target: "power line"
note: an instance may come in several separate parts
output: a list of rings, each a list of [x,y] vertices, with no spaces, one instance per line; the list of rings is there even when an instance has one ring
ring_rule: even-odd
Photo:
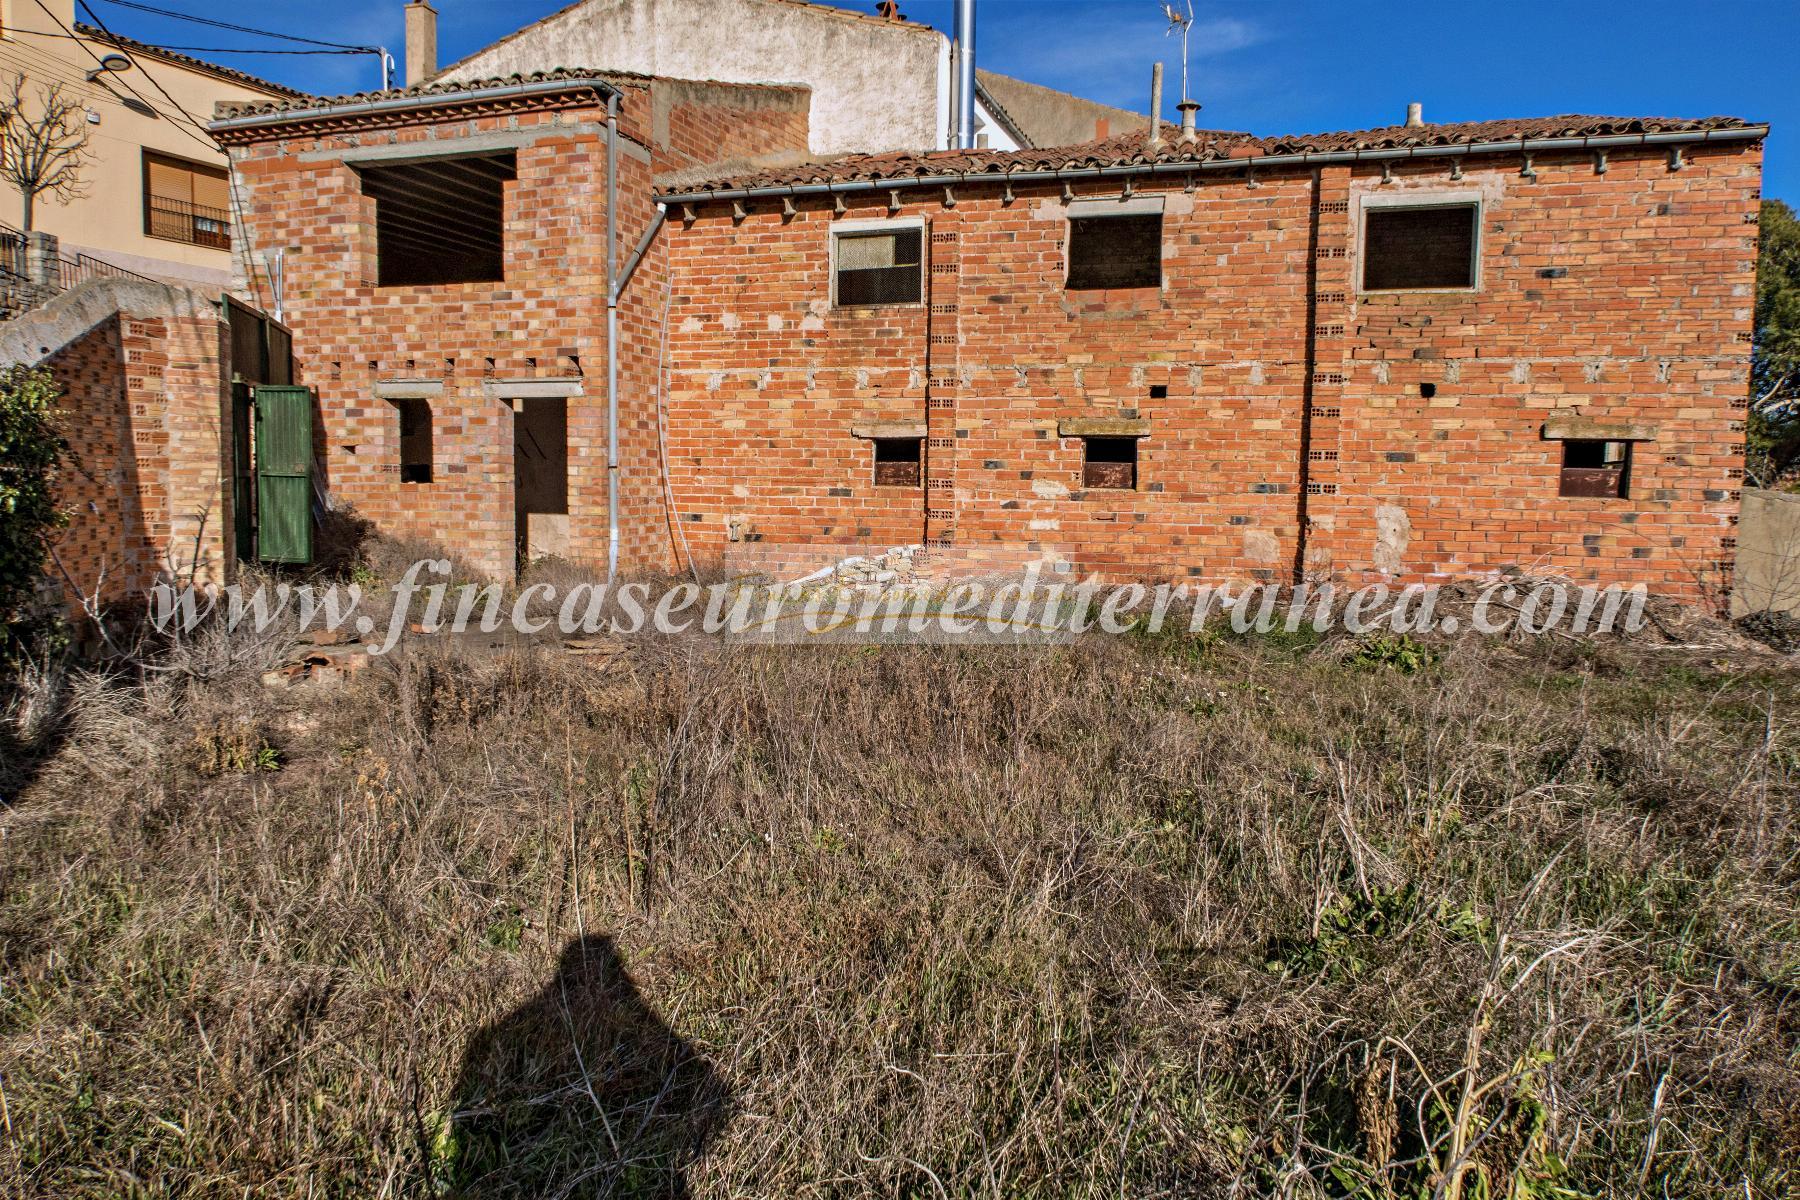
[[[254,28],[157,7],[132,0],[101,0],[103,2],[171,18],[208,26],[273,38],[341,50],[373,53],[379,51],[378,47],[349,45]]]
[[[220,150],[217,141],[202,121],[189,111],[167,91],[146,63],[138,62],[138,67],[144,76],[156,89],[195,129],[204,135],[205,143],[215,151]],[[82,6],[97,23],[103,34],[117,42],[117,39],[87,4],[82,0]]]
[[[376,52],[372,49],[309,49],[218,47],[171,45],[159,43],[143,43],[151,48],[192,53],[239,54],[281,55],[360,56]]]
[[[209,133],[203,138],[194,132],[194,129],[204,130],[180,104],[169,97],[170,103],[174,104],[177,111],[195,128],[190,130],[177,119],[173,126],[214,154],[220,149]],[[154,106],[128,82],[117,77],[117,73],[106,70],[100,56],[96,54],[86,40],[77,39],[82,48],[104,73],[113,77],[142,104],[154,111]],[[38,7],[61,29],[73,38],[75,33],[41,0],[34,0]],[[157,82],[146,69],[143,74],[153,83]],[[167,97],[168,93],[157,84],[158,89]]]
[[[361,55],[376,52],[372,49],[306,49],[192,46],[155,43],[135,39],[147,48],[195,53],[248,54],[277,55]],[[76,41],[84,40],[80,34],[51,33],[39,30],[14,30],[15,34],[23,33],[33,36]]]

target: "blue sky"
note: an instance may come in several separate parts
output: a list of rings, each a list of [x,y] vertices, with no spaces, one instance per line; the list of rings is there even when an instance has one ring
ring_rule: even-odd
[[[1564,113],[1690,116],[1728,114],[1772,122],[1764,194],[1800,203],[1800,164],[1789,129],[1800,124],[1800,78],[1792,50],[1800,36],[1798,0],[1562,0],[1336,0],[1195,0],[1196,21],[1190,39],[1190,74],[1205,126],[1274,134],[1397,123],[1408,101],[1422,101],[1428,121]],[[1179,89],[1179,43],[1167,37],[1159,0],[978,0],[978,59],[985,67],[1141,111],[1146,109],[1150,64],[1161,58],[1169,74],[1167,116]],[[398,57],[402,41],[402,0],[308,0],[302,5],[245,5],[239,0],[152,0],[159,6],[242,24],[342,42],[386,44]],[[561,6],[560,0],[438,0],[441,60],[449,62]],[[309,90],[339,93],[377,85],[374,59],[208,55],[212,58]],[[87,0],[111,29],[146,40],[207,47],[278,45],[236,33],[176,22],[98,0]],[[951,0],[901,0],[905,16],[949,30]],[[843,6],[872,12],[875,0],[837,0]]]

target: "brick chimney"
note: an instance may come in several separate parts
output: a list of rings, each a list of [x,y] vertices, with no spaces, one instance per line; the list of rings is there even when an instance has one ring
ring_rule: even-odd
[[[437,11],[425,0],[410,0],[405,9],[405,69],[404,84],[409,87],[422,83],[437,71]]]

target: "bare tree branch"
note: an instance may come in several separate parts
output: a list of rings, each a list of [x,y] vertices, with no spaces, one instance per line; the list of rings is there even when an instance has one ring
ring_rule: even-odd
[[[64,201],[83,196],[82,170],[91,157],[85,105],[67,95],[59,82],[34,90],[28,103],[26,75],[16,74],[0,87],[0,179],[18,189],[22,199],[22,230],[32,230],[36,197],[47,194]]]

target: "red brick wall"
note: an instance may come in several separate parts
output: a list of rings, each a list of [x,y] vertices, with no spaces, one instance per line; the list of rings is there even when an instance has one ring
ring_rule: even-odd
[[[61,427],[70,445],[70,461],[62,476],[59,497],[71,516],[56,542],[59,582],[109,603],[138,599],[158,580],[223,582],[231,557],[230,479],[224,430],[229,419],[225,330],[219,321],[193,316],[137,316],[124,312],[105,319],[44,361],[63,390]]]
[[[554,109],[476,116],[418,113],[377,131],[286,136],[232,147],[252,248],[265,255],[285,247],[285,316],[293,330],[298,379],[320,395],[328,485],[333,495],[387,531],[441,542],[491,574],[510,574],[515,556],[513,412],[501,394],[522,379],[578,383],[580,393],[568,401],[570,553],[579,559],[603,563],[607,550],[605,105],[571,100]],[[374,204],[341,156],[371,145],[410,144],[444,149],[445,140],[502,133],[516,138],[517,180],[505,188],[505,282],[378,288]],[[717,158],[742,142],[758,151],[805,145],[806,89],[656,83],[627,85],[621,111],[619,261],[622,266],[654,214],[652,171],[691,163],[712,144]],[[672,560],[660,475],[654,399],[664,287],[661,244],[652,248],[620,306],[621,561],[635,568],[662,568]],[[423,380],[443,387],[432,403],[436,470],[431,483],[399,482],[399,415],[376,384]]]
[[[1717,592],[1720,561],[1730,560],[1741,465],[1760,149],[1690,150],[1684,170],[1671,171],[1663,153],[1614,153],[1603,175],[1587,156],[1539,157],[1529,179],[1517,158],[1472,158],[1455,181],[1448,166],[1340,168],[1201,178],[1193,195],[1167,184],[1162,290],[1074,294],[1061,288],[1066,224],[1059,191],[1020,189],[1011,205],[989,190],[960,189],[953,208],[936,191],[911,190],[897,219],[923,218],[931,234],[928,306],[833,311],[828,280],[830,208],[812,203],[787,221],[763,204],[737,225],[716,205],[670,239],[675,284],[670,326],[672,485],[695,552],[718,553],[734,526],[770,541],[897,543],[949,536],[959,548],[1023,544],[1064,550],[1078,569],[1132,577],[1293,578],[1305,520],[1308,570],[1349,580],[1443,578],[1507,567],[1631,581],[1699,599]],[[1470,293],[1357,294],[1355,221],[1364,197],[1406,191],[1421,197],[1482,196],[1480,288]],[[1654,424],[1657,440],[1636,444],[1629,500],[1559,498],[1560,445],[1540,437],[1545,418],[1564,412]],[[1148,418],[1137,492],[1080,490],[1081,443],[1056,437],[1057,420],[1104,415]],[[855,421],[930,420],[929,488],[907,492],[872,486],[869,444],[849,435]],[[837,219],[888,219],[885,203]]]

